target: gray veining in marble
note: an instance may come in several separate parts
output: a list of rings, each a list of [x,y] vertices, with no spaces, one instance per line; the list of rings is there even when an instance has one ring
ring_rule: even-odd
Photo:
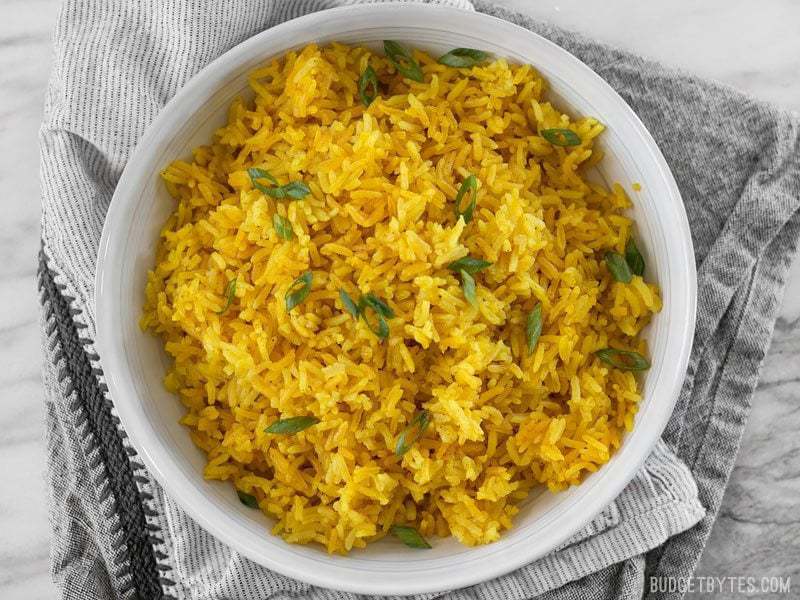
[[[0,554],[0,597],[4,600],[56,598],[57,593],[48,576],[48,528],[44,479],[45,457],[35,267],[39,227],[37,134],[50,62],[50,36],[59,6],[58,0],[3,0],[0,6],[0,158],[0,187],[4,192],[0,217],[0,386]],[[800,112],[800,3],[795,0],[704,0],[607,0],[598,4],[579,0],[499,0],[502,4],[706,77],[720,80],[752,95]],[[792,597],[800,597],[800,364],[800,261],[795,261],[774,338],[753,403],[753,411],[720,516],[697,572],[698,576],[793,576]],[[742,597],[723,593],[714,597]]]

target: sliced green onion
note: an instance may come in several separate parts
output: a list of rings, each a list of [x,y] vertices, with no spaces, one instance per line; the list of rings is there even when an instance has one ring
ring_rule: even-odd
[[[611,348],[604,348],[593,353],[604,362],[620,370],[633,371],[640,371],[648,369],[651,363],[642,355],[634,351],[628,351]]]
[[[543,323],[542,308],[541,303],[537,303],[533,309],[528,315],[526,321],[526,334],[528,354],[532,354],[537,344],[542,332]]]
[[[301,181],[293,181],[284,185],[270,188],[266,188],[265,193],[276,199],[281,200],[289,198],[292,199],[301,200],[310,193],[310,189],[306,184]]]
[[[255,187],[258,179],[266,179],[275,185],[278,185],[278,181],[271,173],[266,170],[259,168],[254,167],[248,169],[248,174]]]
[[[285,299],[286,311],[288,312],[303,302],[310,293],[312,280],[312,273],[309,271],[295,279],[285,294]]]
[[[372,332],[382,340],[387,338],[390,332],[386,319],[390,319],[395,317],[394,311],[389,307],[387,303],[371,293],[362,295],[357,305],[348,293],[340,288],[339,295],[345,310],[357,319],[361,317]],[[375,314],[372,323],[368,314],[368,308]]]
[[[225,290],[225,294],[226,300],[225,304],[222,309],[216,311],[216,314],[222,315],[228,310],[232,303],[235,296],[237,283],[237,279],[235,278],[227,283]]]
[[[463,181],[457,193],[455,200],[455,215],[457,220],[460,216],[464,218],[465,223],[469,223],[473,217],[473,213],[476,207],[477,193],[477,180],[475,176],[471,174]],[[462,210],[464,195],[468,195],[469,201],[465,209]]]
[[[448,269],[455,271],[461,276],[463,293],[466,300],[473,306],[477,305],[476,284],[473,275],[492,265],[492,263],[484,260],[466,256],[453,262],[448,265]]]
[[[409,79],[419,82],[424,82],[423,72],[420,66],[408,50],[396,42],[391,40],[384,40],[384,50],[386,55],[400,74]]]
[[[416,529],[409,526],[397,525],[393,525],[391,529],[392,534],[399,538],[406,546],[417,549],[431,549],[432,547]]]
[[[398,437],[395,449],[395,453],[398,457],[404,455],[411,447],[415,443],[421,438],[431,421],[431,416],[428,410],[423,410],[416,414],[409,424]]]
[[[357,320],[361,312],[359,308],[350,296],[345,290],[341,289],[340,288],[339,293],[340,299],[346,311],[352,315]]]
[[[576,133],[569,129],[563,128],[552,128],[548,129],[545,129],[540,132],[542,137],[552,144],[558,146],[575,146],[581,144],[581,138]]]
[[[256,509],[260,508],[256,497],[250,494],[237,490],[237,494],[239,499],[241,503],[250,508]]]
[[[301,181],[295,181],[282,185],[278,185],[277,179],[267,171],[259,168],[249,168],[248,172],[253,186],[264,194],[279,200],[287,199],[292,199],[301,200],[310,193],[309,187]],[[275,186],[269,187],[259,182],[258,179],[266,179]]]
[[[491,266],[493,263],[480,259],[474,258],[469,256],[465,256],[451,263],[447,267],[448,269],[456,272],[465,271],[472,275]]]
[[[273,216],[273,224],[278,236],[286,240],[291,240],[294,236],[293,228],[290,221],[276,212]]]
[[[372,307],[379,314],[386,318],[394,318],[395,314],[393,310],[383,301],[371,293],[362,296],[360,303],[360,307],[367,305]]]
[[[460,273],[462,280],[462,288],[465,299],[473,306],[477,305],[476,290],[476,286],[474,278],[465,270],[461,270]]]
[[[304,430],[320,422],[320,419],[312,416],[298,416],[279,420],[272,424],[264,430],[266,433],[279,434],[294,434]]]
[[[472,67],[486,59],[490,55],[484,51],[468,48],[457,48],[450,51],[439,58],[438,62],[451,67],[460,68],[467,68]]]
[[[271,188],[258,181],[260,179],[265,179],[274,185],[278,185],[277,179],[264,169],[256,168],[250,168],[248,171],[253,187],[265,194],[269,195]]]
[[[370,293],[363,296],[360,300],[357,307],[360,315],[364,320],[370,330],[378,337],[383,340],[389,336],[390,330],[385,318],[394,318],[394,312],[387,304]],[[374,312],[375,322],[370,322],[367,310],[369,308]]]
[[[621,254],[609,250],[605,255],[605,261],[608,268],[615,280],[624,283],[629,283],[632,279],[632,272],[625,259]]]
[[[359,78],[358,87],[359,96],[363,104],[368,107],[375,99],[379,94],[379,84],[376,73],[370,65],[367,65]],[[368,88],[371,88],[371,94],[367,93]]]
[[[375,311],[375,322],[371,322],[366,311],[362,309],[361,315],[370,330],[378,337],[382,340],[386,339],[389,335],[390,331],[385,319],[381,314]],[[374,312],[374,307],[371,307]]]
[[[625,259],[630,269],[634,275],[643,276],[645,268],[645,261],[634,241],[633,238],[629,238],[626,244],[625,251]]]

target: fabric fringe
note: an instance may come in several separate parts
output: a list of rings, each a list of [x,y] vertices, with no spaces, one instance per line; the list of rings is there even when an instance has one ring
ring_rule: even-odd
[[[79,320],[83,312],[75,306],[75,298],[64,293],[67,286],[57,283],[55,271],[51,270],[43,244],[39,254],[38,286],[47,324],[46,330],[59,382],[65,386],[65,399],[73,414],[75,429],[79,435],[105,517],[110,523],[113,537],[113,564],[109,568],[125,598],[137,598],[175,600],[170,590],[176,584],[171,577],[172,566],[163,560],[168,556],[154,547],[155,542],[164,543],[160,528],[152,519],[159,514],[152,495],[141,486],[149,483],[148,475],[135,450],[127,440],[109,398],[93,340],[81,334],[89,327]]]

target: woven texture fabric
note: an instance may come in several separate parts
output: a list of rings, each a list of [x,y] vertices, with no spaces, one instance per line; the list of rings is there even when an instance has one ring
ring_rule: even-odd
[[[200,6],[187,0],[67,0],[55,34],[55,60],[42,131],[43,248],[40,259],[51,518],[53,528],[52,571],[64,598],[188,598],[197,599],[280,598],[349,599],[355,596],[316,588],[280,576],[248,561],[200,529],[151,478],[128,443],[102,380],[101,359],[94,350],[93,276],[103,219],[118,179],[140,135],[171,96],[200,68],[241,41],[289,18],[351,2],[336,0],[229,0]],[[476,0],[441,0],[443,4],[482,11],[513,21],[558,43],[593,68],[625,98],[652,133],[667,158],[683,195],[695,245],[699,288],[698,324],[695,345],[678,405],[662,440],[626,490],[585,529],[552,554],[505,577],[465,590],[427,596],[453,599],[593,598],[639,598],[646,592],[648,577],[691,575],[706,541],[734,461],[760,365],[769,343],[786,273],[800,236],[800,145],[797,119],[726,88],[696,79]]]

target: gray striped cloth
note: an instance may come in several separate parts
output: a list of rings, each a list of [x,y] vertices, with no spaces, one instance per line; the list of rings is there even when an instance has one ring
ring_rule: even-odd
[[[105,214],[121,172],[144,129],[174,93],[207,63],[250,36],[302,14],[348,3],[340,0],[223,0],[206,4],[189,0],[66,0],[55,32],[55,59],[41,135],[43,221],[40,262],[52,544],[52,573],[64,598],[84,600],[118,598],[242,599],[265,598],[352,599],[354,595],[316,588],[289,579],[250,562],[200,529],[146,472],[130,446],[102,381],[102,358],[95,353],[94,264]],[[761,362],[769,343],[787,270],[800,234],[800,146],[796,119],[732,91],[547,26],[480,0],[441,0],[446,4],[501,16],[553,40],[586,62],[623,95],[654,135],[671,166],[683,194],[695,244],[699,283],[698,325],[693,354],[677,408],[661,442],[625,491],[577,536],[543,559],[489,583],[425,598],[516,600],[535,597],[579,599],[665,597],[671,595],[650,589],[651,578],[690,576],[707,538],[732,467]]]

